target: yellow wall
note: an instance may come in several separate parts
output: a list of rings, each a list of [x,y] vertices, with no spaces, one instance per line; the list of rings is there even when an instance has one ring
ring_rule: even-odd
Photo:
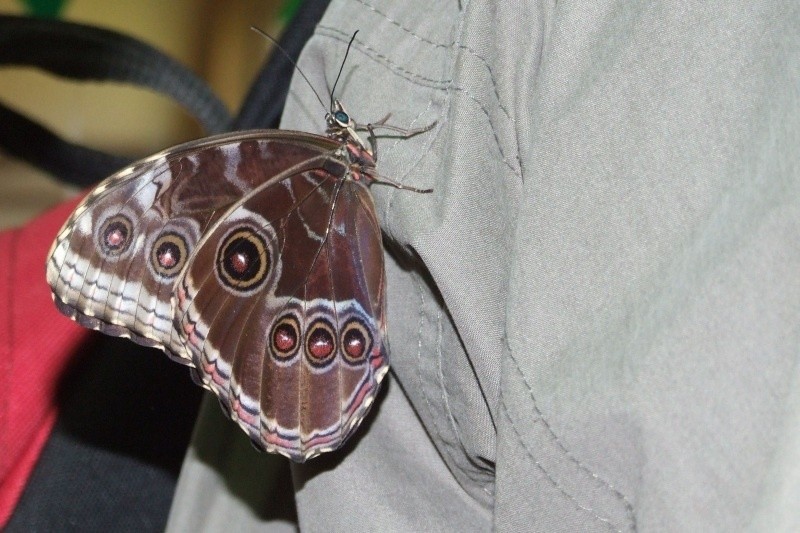
[[[270,43],[250,30],[252,24],[276,36],[280,30],[277,15],[281,0],[250,1],[242,0],[139,0],[121,1],[99,0],[72,0],[66,4],[61,19],[112,29],[135,37],[171,55],[206,79],[232,112],[236,110],[270,47]],[[0,70],[0,101],[47,126],[66,139],[96,148],[134,157],[144,156],[173,144],[200,136],[202,132],[190,117],[173,101],[150,92],[120,85],[70,82],[30,69],[4,68]],[[57,202],[68,194],[46,175],[0,153],[0,227],[17,224]],[[21,1],[0,0],[0,13],[22,14]]]

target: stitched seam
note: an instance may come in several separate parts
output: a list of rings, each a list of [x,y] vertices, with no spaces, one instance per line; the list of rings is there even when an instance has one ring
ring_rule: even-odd
[[[443,335],[442,316],[442,311],[440,307],[437,312],[437,363],[436,367],[437,375],[441,390],[441,397],[447,416],[449,422],[453,432],[458,442],[462,444],[463,450],[463,441],[459,432],[454,418],[450,406],[442,368],[443,355],[442,344]]]
[[[511,115],[507,108],[502,104],[494,74],[487,59],[472,48],[463,44],[456,45],[455,41],[446,44],[433,41],[422,36],[416,33],[388,15],[362,0],[352,0],[361,4],[383,18],[389,23],[395,26],[420,42],[431,45],[437,48],[455,48],[466,51],[470,55],[480,61],[489,73],[489,77],[492,83],[492,88],[499,107],[510,120],[512,120]]]
[[[387,195],[387,200],[383,214],[383,218],[386,222],[387,230],[387,234],[394,235],[391,227],[392,219],[389,215],[394,199],[399,192],[396,188],[392,188]],[[436,136],[435,134],[427,144],[426,149],[422,150],[418,158],[404,174],[399,179],[403,182],[410,172],[422,159],[429,150],[435,140]],[[409,125],[412,128],[419,118],[430,110],[432,106],[432,101],[429,101],[428,106],[413,119]],[[391,154],[403,139],[399,139],[387,149],[386,153]],[[437,129],[437,134],[441,131],[441,127]]]
[[[623,533],[623,530],[611,523],[610,519],[600,516],[594,509],[582,505],[563,487],[553,478],[547,470],[534,456],[530,450],[526,445],[522,436],[511,417],[509,410],[505,402],[503,393],[501,389],[500,401],[502,408],[519,442],[531,460],[557,490],[571,502],[576,508],[589,514],[598,521],[601,522],[610,529],[619,533]]]
[[[433,79],[411,71],[401,66],[387,56],[366,44],[363,40],[356,38],[353,43],[359,45],[351,50],[358,50],[364,54],[374,59],[378,59],[404,78],[414,82],[421,86],[439,89],[445,89],[448,85],[452,83],[452,79],[439,80]],[[317,29],[317,34],[336,39],[342,43],[349,42],[351,35],[333,27],[321,25]]]
[[[487,59],[478,53],[473,49],[465,45],[458,45],[456,48],[466,51],[473,57],[479,60],[484,65],[488,72],[495,98],[498,106],[503,112],[509,120],[513,121],[511,114],[503,103],[499,93],[497,82],[494,76],[494,73]]]
[[[465,89],[454,86],[450,88],[454,91],[459,91],[464,93],[469,98],[475,102],[486,116],[498,150],[503,162],[512,172],[516,176],[522,181],[524,181],[521,174],[521,163],[519,155],[518,153],[515,159],[520,167],[515,167],[508,158],[502,147],[496,128],[489,113],[489,110],[473,95]]]
[[[570,460],[577,468],[587,474],[596,481],[610,490],[615,498],[622,502],[634,530],[636,529],[635,515],[633,506],[626,496],[619,491],[614,485],[601,476],[595,473],[582,463],[568,450],[555,433],[539,408],[531,387],[520,367],[508,343],[509,356],[527,389],[530,397],[535,415],[543,424],[547,432],[566,458]],[[523,446],[526,450],[529,456],[535,461],[532,454],[516,427],[513,428]],[[502,387],[501,390],[501,400],[513,427],[514,423],[502,397]]]
[[[355,43],[359,45],[356,49],[374,60],[379,59],[398,75],[410,82],[422,87],[444,90],[452,90],[462,92],[470,99],[476,103],[487,118],[502,161],[512,172],[516,176],[523,182],[519,153],[515,158],[519,166],[515,167],[511,162],[501,144],[497,131],[487,107],[474,95],[467,89],[453,85],[453,79],[441,80],[435,80],[404,69],[386,56],[366,45],[363,41],[356,39]],[[349,35],[335,28],[324,26],[318,26],[318,34],[344,42],[349,39]],[[508,117],[508,112],[498,100],[498,107]],[[494,84],[494,79],[490,72],[490,78]]]
[[[430,419],[440,441],[444,442],[443,433],[436,419],[435,411],[425,389],[422,374],[422,334],[425,312],[424,308],[425,304],[424,288],[417,277],[413,276],[415,286],[420,297],[419,316],[417,362],[417,371],[418,389],[422,396],[430,414]],[[442,313],[440,308],[437,313],[437,337],[436,346],[437,368],[437,377],[440,383],[442,400],[446,415],[457,441],[463,444],[452,415],[446,395],[441,369],[442,353]],[[365,48],[364,54],[379,58],[408,76],[420,80],[448,85],[452,85],[452,79],[437,82],[406,70],[362,42],[358,43]],[[425,39],[404,27],[398,22],[361,0],[355,0],[389,22],[412,36],[417,40],[438,47],[451,48],[452,45],[447,46]],[[392,191],[388,198],[384,214],[384,220],[391,220],[389,214],[396,191]],[[432,101],[429,101],[427,108],[416,116],[410,124],[411,128],[432,106]],[[399,139],[389,147],[384,156],[391,154],[399,144],[401,140]],[[344,37],[344,33],[332,28],[320,26],[320,29],[327,29],[338,33]],[[445,122],[443,118],[439,131]],[[422,160],[421,156],[415,164]],[[413,78],[408,81],[416,82]]]
[[[416,276],[412,276],[420,299],[419,310],[419,321],[417,334],[418,340],[417,363],[417,371],[418,389],[422,396],[428,409],[430,415],[430,419],[433,426],[440,441],[444,441],[442,432],[437,423],[433,407],[425,390],[422,374],[422,360],[421,356],[422,348],[422,334],[424,322],[425,312],[424,308],[425,302],[424,290],[419,280]]]
[[[437,376],[441,390],[441,397],[445,413],[455,436],[467,460],[474,464],[470,455],[466,451],[450,407],[442,367],[443,352],[442,347],[443,330],[442,325],[442,312],[440,308],[437,313]],[[432,418],[434,428],[441,440],[443,432],[436,422],[431,402],[422,385],[421,359],[422,343],[422,332],[424,312],[424,289],[419,280],[415,278],[415,284],[420,295],[420,323],[418,331],[418,349],[417,358],[419,387]],[[447,48],[451,50],[451,58],[449,62],[452,71],[454,61],[452,54],[455,43],[441,44],[422,37],[362,0],[353,0],[366,7],[420,42],[429,44],[437,48]],[[361,51],[369,57],[381,59],[390,66],[406,74],[405,79],[414,84],[426,87],[415,80],[435,81],[404,69],[385,56],[363,43],[359,42],[366,49]],[[490,123],[496,144],[504,162],[515,174],[519,175],[504,155],[498,137],[487,108],[473,95],[467,89],[457,88],[478,104]],[[507,118],[511,120],[508,110],[502,105],[493,74],[486,60],[467,47],[460,44],[458,48],[466,50],[481,61],[490,73],[490,78],[498,105]],[[442,109],[448,109],[452,94],[449,89],[453,88],[453,78],[441,81],[446,94]],[[384,219],[390,227],[392,219],[388,216],[395,196],[399,191],[393,189],[389,195],[384,213]],[[326,29],[341,36],[328,35],[326,36],[342,41],[351,36],[334,28],[320,26],[319,29]],[[411,121],[410,127],[414,126],[420,118],[432,108],[433,102],[429,101],[428,106]],[[404,139],[397,139],[388,149],[382,152],[383,157],[392,153]],[[442,114],[437,133],[441,132],[447,121]],[[459,13],[459,27],[463,24],[464,12]],[[491,491],[482,485],[481,489],[487,494],[492,495]],[[427,151],[426,149],[412,167],[419,163]],[[430,148],[437,136],[433,136],[428,144]],[[387,234],[392,235],[390,230]]]
[[[422,349],[422,333],[425,313],[424,308],[425,303],[424,288],[418,276],[413,276],[415,286],[420,297],[419,314],[419,325],[417,333],[418,340],[417,363],[417,373],[418,389],[424,400],[430,415],[430,420],[440,443],[446,443],[442,429],[437,422],[436,411],[433,406],[423,384],[422,363],[421,353]],[[451,423],[452,429],[456,437],[456,441],[461,447],[464,456],[471,464],[475,464],[465,448],[456,427],[448,405],[444,406],[446,416]],[[437,344],[436,348],[437,360],[441,362],[442,351],[441,347],[442,341],[442,314],[440,309],[437,314]],[[435,446],[440,453],[449,457],[449,461],[445,459],[447,465],[456,465],[460,463],[454,459],[450,450],[453,447],[449,446]],[[483,485],[484,480],[475,478],[467,471],[460,469],[468,478]],[[493,495],[485,486],[480,487],[488,495]],[[447,403],[444,392],[441,397]]]
[[[448,392],[442,367],[443,355],[442,345],[443,335],[443,323],[442,318],[443,314],[440,307],[437,312],[437,376],[441,390],[441,398],[444,410],[453,433],[458,443],[465,458],[477,471],[481,470],[479,465],[468,452],[454,417],[450,406]],[[486,479],[479,476],[473,476],[469,471],[462,469],[462,472],[474,481],[481,485],[481,490],[492,497],[492,492],[485,487]]]
[[[408,129],[413,129],[421,117],[432,109],[433,101],[429,101],[425,109],[419,113],[416,117],[414,117],[408,125]],[[393,143],[388,146],[385,150],[381,152],[381,156],[387,156],[391,154],[406,138],[398,138],[400,139],[395,139]],[[424,132],[421,134],[429,133],[431,132]],[[440,130],[436,127],[436,131]]]
[[[450,48],[453,46],[453,42],[446,44],[438,43],[421,36],[403,25],[397,20],[392,18],[387,14],[379,10],[372,5],[367,3],[363,0],[352,0],[362,5],[374,13],[385,19],[388,22],[411,36],[421,42],[442,48]]]

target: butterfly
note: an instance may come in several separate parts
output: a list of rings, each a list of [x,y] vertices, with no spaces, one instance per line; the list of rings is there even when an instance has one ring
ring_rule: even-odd
[[[259,449],[281,454],[298,463],[339,447],[355,432],[367,413],[388,370],[385,312],[386,286],[381,231],[369,185],[377,181],[420,192],[377,175],[375,127],[388,127],[407,137],[429,129],[403,130],[385,125],[386,118],[373,125],[357,125],[338,100],[331,99],[326,135],[284,130],[258,130],[218,135],[176,146],[126,167],[96,186],[69,217],[55,239],[47,261],[47,279],[59,311],[86,327],[162,349],[174,360],[189,366],[195,382],[216,394],[226,414],[240,426]],[[369,131],[368,144],[357,132]]]

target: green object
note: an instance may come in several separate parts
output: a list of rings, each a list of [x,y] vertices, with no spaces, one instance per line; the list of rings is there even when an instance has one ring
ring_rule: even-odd
[[[37,17],[48,18],[54,18],[58,17],[67,1],[65,0],[20,0],[30,15]]]
[[[280,10],[279,15],[280,20],[285,24],[292,20],[297,12],[303,1],[304,0],[286,0],[283,4]]]

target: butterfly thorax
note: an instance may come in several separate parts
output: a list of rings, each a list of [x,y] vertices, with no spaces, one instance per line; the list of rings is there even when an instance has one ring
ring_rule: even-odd
[[[357,132],[357,125],[338,100],[334,100],[330,111],[325,117],[328,127],[326,132],[330,138],[341,144],[343,150],[341,157],[346,160],[350,172],[348,177],[356,181],[360,181],[364,175],[371,179],[375,179],[372,175],[375,168],[375,158],[370,148],[366,145]]]
[[[369,181],[375,181],[374,170],[376,166],[376,161],[371,149],[366,145],[356,131],[357,125],[338,100],[334,100],[330,111],[326,116],[327,128],[326,132],[328,137],[340,143],[342,147],[340,154],[347,164],[349,171],[346,177],[355,181],[360,181],[365,178]]]
[[[349,162],[349,172],[348,177],[355,181],[360,181],[364,180],[368,183],[375,180],[374,171],[376,166],[375,161],[371,153],[352,141],[348,141],[344,146],[344,149]]]

